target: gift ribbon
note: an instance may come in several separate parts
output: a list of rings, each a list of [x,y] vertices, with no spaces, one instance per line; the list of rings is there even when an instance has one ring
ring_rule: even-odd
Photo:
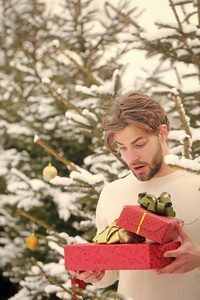
[[[107,226],[106,227],[103,231],[94,237],[92,241],[95,243],[100,244],[106,244],[125,243],[141,243],[145,241],[145,238],[128,231],[116,225],[118,219],[116,219],[116,220]]]
[[[96,243],[108,243],[106,244],[117,243],[118,241],[118,233],[120,228],[116,225],[117,220],[116,220],[110,224],[100,233],[93,238],[93,242]]]
[[[171,200],[171,196],[167,192],[163,192],[157,199],[154,195],[150,194],[147,194],[146,192],[144,193],[140,193],[138,196],[138,202],[141,206],[143,208],[158,215],[161,215],[171,217],[175,217],[175,212],[173,209]]]
[[[139,232],[145,217],[147,213],[145,212],[142,217],[136,232],[136,234],[139,234]]]

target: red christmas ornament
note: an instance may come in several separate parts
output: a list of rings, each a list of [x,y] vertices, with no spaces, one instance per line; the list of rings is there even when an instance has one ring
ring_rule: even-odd
[[[71,283],[72,289],[75,294],[76,295],[80,295],[80,293],[76,293],[76,292],[73,288],[74,286],[78,287],[83,290],[87,289],[86,288],[86,284],[87,285],[83,280],[79,280],[79,279],[75,277],[71,277]],[[72,300],[77,300],[74,298],[72,298]]]

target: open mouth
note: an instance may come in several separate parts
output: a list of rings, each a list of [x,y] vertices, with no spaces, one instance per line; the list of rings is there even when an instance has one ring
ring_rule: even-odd
[[[137,167],[133,167],[136,169],[140,169],[144,166],[139,166]]]
[[[140,165],[138,166],[134,166],[133,169],[135,173],[142,173],[144,170],[145,166],[144,165]]]

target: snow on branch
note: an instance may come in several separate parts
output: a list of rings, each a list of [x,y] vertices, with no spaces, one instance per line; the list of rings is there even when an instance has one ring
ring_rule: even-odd
[[[184,169],[195,173],[200,174],[200,163],[195,160],[192,160],[184,157],[180,158],[179,157],[179,156],[172,154],[165,156],[165,163],[171,166],[176,166],[182,169]]]
[[[72,178],[74,180],[78,180],[86,183],[87,184],[91,185],[95,185],[99,183],[105,182],[106,181],[104,176],[101,174],[95,174],[97,175],[90,174],[89,176],[84,174],[79,173],[74,171],[70,173],[70,178]]]
[[[52,241],[49,241],[48,244],[51,249],[56,251],[57,252],[62,256],[64,256],[64,252],[63,247],[60,246],[56,243]]]
[[[113,73],[112,80],[109,80],[105,82],[100,85],[94,85],[94,84],[89,88],[84,86],[76,85],[76,91],[79,92],[89,95],[96,96],[97,94],[104,95],[113,95],[114,97],[115,93],[116,83],[119,78],[120,78],[121,74],[120,70],[116,69]]]
[[[63,51],[60,47],[58,42],[55,42],[55,39],[53,44],[54,48],[54,49],[63,55],[67,58],[80,70],[85,74],[86,74],[89,79],[94,83],[97,85],[100,85],[99,81],[96,79],[90,71],[89,69],[77,62],[76,58],[75,60],[71,55],[69,55]]]
[[[96,123],[98,123],[98,120],[95,114],[91,112],[87,109],[84,109],[82,112],[83,116],[88,117],[86,118],[91,119]]]
[[[149,41],[154,41],[163,39],[167,38],[172,37],[175,35],[177,35],[177,31],[174,29],[168,29],[164,28],[166,29],[158,29],[160,30],[154,33],[148,33],[146,32],[141,34],[141,38],[145,39]]]
[[[78,124],[83,126],[90,127],[90,123],[89,122],[86,118],[82,116],[77,114],[78,113],[74,113],[72,112],[68,111],[65,113],[66,119],[67,117],[68,122],[70,125],[74,125],[74,123]]]

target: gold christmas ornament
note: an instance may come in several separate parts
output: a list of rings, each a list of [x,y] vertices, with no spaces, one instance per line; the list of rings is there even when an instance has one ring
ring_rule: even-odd
[[[48,166],[46,166],[43,170],[43,175],[45,179],[50,180],[54,178],[57,174],[57,169],[49,163]]]
[[[32,250],[36,249],[38,247],[39,243],[39,241],[37,237],[33,234],[26,239],[26,244],[27,248],[31,249]]]

